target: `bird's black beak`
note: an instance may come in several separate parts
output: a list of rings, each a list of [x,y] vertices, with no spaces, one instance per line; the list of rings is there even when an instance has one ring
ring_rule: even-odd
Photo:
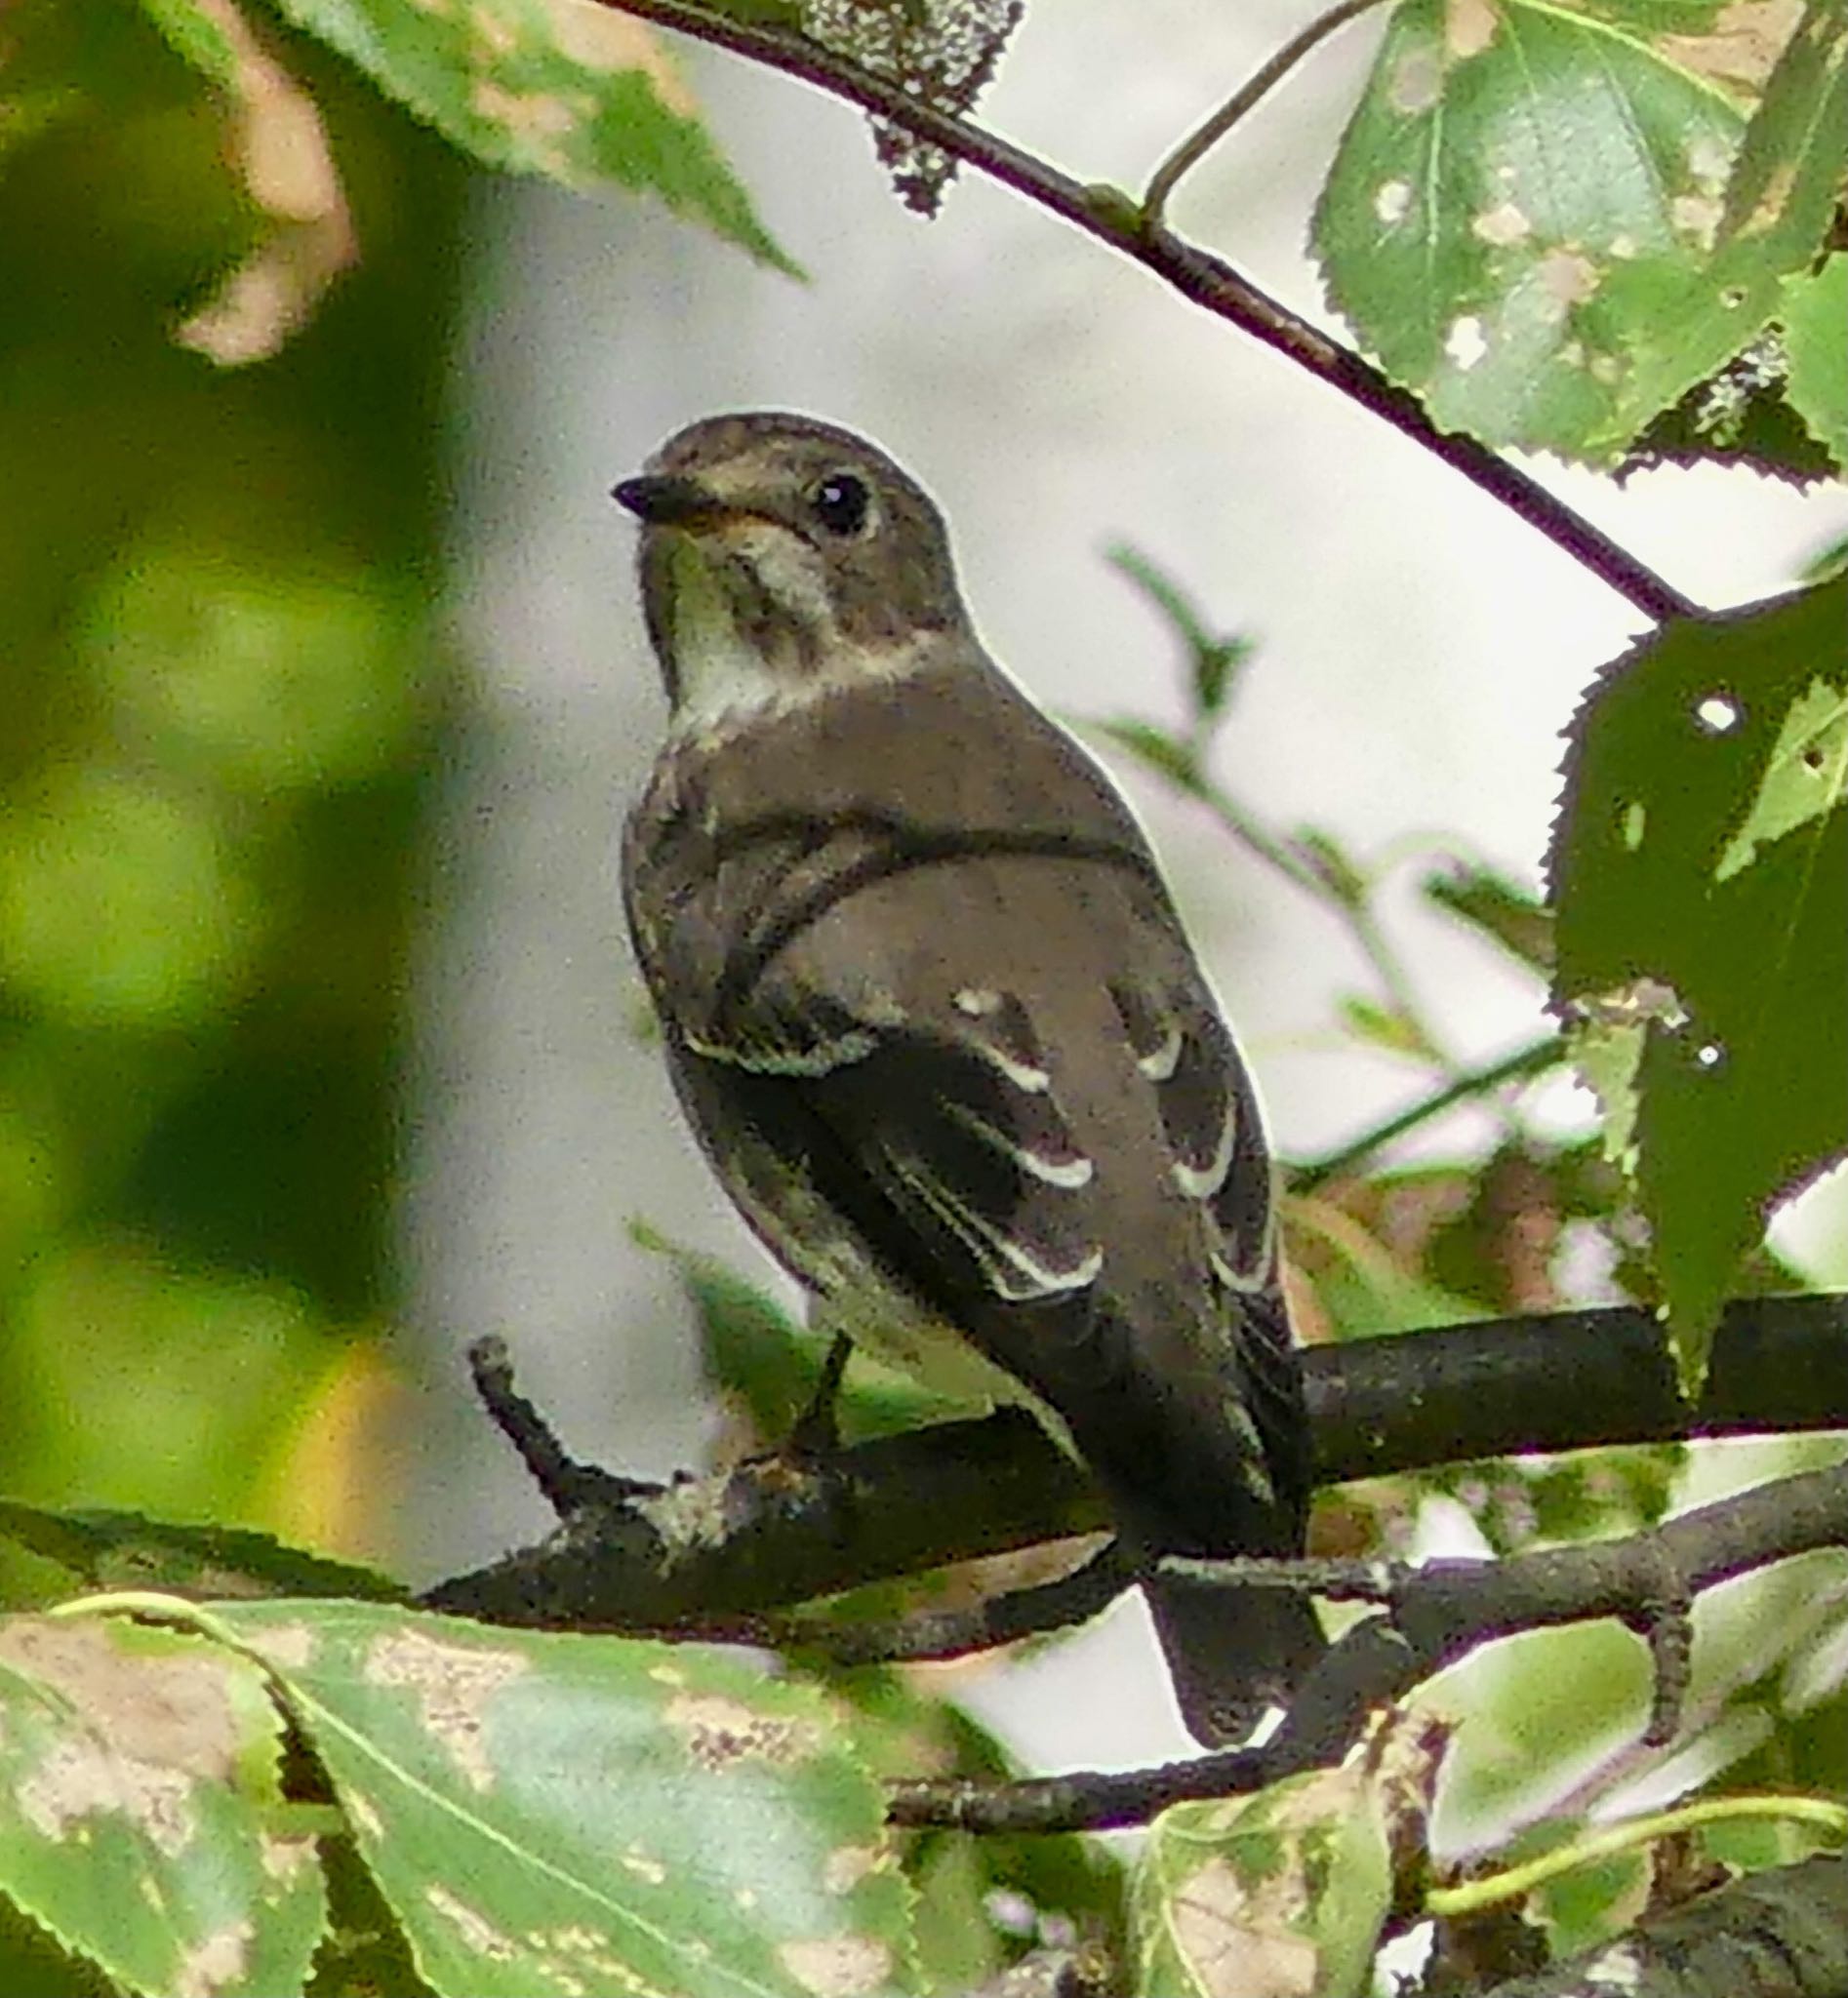
[[[724,509],[707,488],[690,478],[671,475],[644,474],[624,480],[613,487],[612,498],[647,524],[687,526],[713,519]]]

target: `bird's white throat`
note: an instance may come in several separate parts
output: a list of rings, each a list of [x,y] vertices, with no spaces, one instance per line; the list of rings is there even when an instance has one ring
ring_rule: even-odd
[[[671,735],[710,739],[762,720],[805,709],[849,687],[903,677],[924,661],[916,639],[873,649],[841,638],[821,563],[798,538],[766,523],[746,532],[731,529],[723,555],[686,535],[672,536],[663,578],[667,599],[660,627],[669,651],[676,696]],[[799,661],[792,637],[784,658],[765,654],[762,631],[748,628],[725,566],[727,556],[745,558],[765,594],[807,638],[809,660]]]

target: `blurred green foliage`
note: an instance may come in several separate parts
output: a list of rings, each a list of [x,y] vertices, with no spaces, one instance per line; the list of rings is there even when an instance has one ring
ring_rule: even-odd
[[[444,505],[438,413],[465,166],[305,40],[268,43],[317,102],[364,257],[278,359],[240,372],[177,343],[175,334],[271,226],[237,174],[237,105],[186,67],[137,8],[104,0],[66,8],[37,3],[9,9],[0,66],[0,1384],[8,1494],[298,1528],[339,1513],[297,1486],[331,1459],[301,1442],[328,1398],[386,1377],[365,1344],[391,1299],[384,1200],[393,1175],[392,1084],[417,821],[442,726],[445,666],[430,624]]]

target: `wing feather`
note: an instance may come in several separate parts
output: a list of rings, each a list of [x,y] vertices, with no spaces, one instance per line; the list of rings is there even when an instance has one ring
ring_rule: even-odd
[[[632,922],[691,1117],[728,1189],[780,1259],[821,1294],[840,1289],[855,1259],[949,1325],[1065,1420],[1084,1453],[1117,1489],[1155,1488],[1157,1510],[1192,1515],[1196,1544],[1265,1544],[1265,1521],[1299,1517],[1307,1477],[1299,1375],[1276,1275],[1267,1156],[1248,1077],[1178,923],[1140,848],[1067,858],[1048,848],[1027,895],[1022,855],[934,853],[924,864],[858,823],[835,830],[782,821],[754,842],[734,834],[698,868],[630,872]]]

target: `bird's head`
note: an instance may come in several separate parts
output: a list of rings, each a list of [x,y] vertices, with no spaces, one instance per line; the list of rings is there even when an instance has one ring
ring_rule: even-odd
[[[701,723],[802,701],[807,693],[910,669],[935,637],[961,629],[964,620],[943,518],[920,488],[873,445],[846,430],[789,414],[752,413],[706,419],[676,433],[653,456],[642,473],[615,487],[613,496],[643,522],[639,576],[649,631],[675,712]]]

